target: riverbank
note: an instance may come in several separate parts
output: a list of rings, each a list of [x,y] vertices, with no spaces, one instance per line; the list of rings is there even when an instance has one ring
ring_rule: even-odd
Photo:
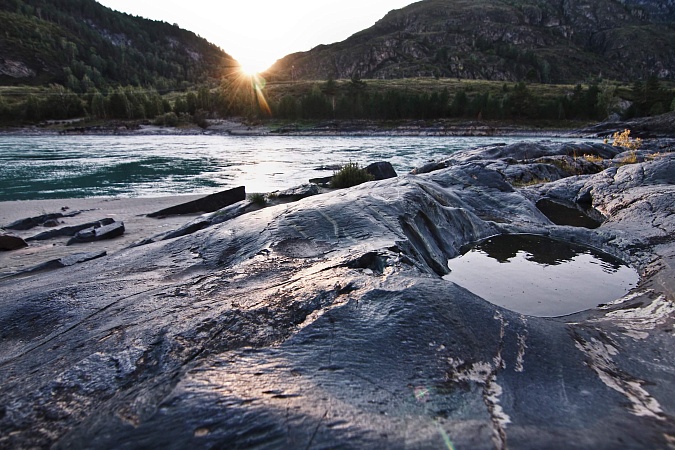
[[[69,214],[80,211],[76,216],[59,218],[57,226],[48,228],[40,226],[27,230],[11,230],[11,234],[25,239],[51,229],[98,221],[106,217],[125,224],[125,231],[123,235],[113,239],[66,246],[69,237],[60,237],[42,241],[30,241],[28,247],[10,252],[0,252],[0,275],[14,273],[35,267],[40,264],[76,253],[115,252],[158,234],[173,230],[194,219],[198,214],[150,218],[147,214],[172,206],[204,197],[203,195],[187,195],[155,198],[119,198],[101,197],[93,198],[10,201],[0,202],[0,229],[15,221],[46,214],[57,213]]]
[[[565,123],[535,122],[522,123],[512,122],[500,122],[445,120],[423,121],[419,120],[397,121],[341,120],[284,122],[272,121],[257,121],[251,122],[240,119],[208,120],[208,127],[201,128],[193,124],[175,127],[159,126],[147,121],[116,121],[91,123],[84,120],[56,121],[30,126],[0,129],[0,135],[170,135],[220,135],[243,136],[355,136],[359,137],[374,136],[402,136],[406,137],[425,136],[464,136],[468,137],[481,136],[524,136],[548,138],[553,137],[575,137],[584,138],[593,136],[583,130],[590,126],[588,123],[574,122]]]

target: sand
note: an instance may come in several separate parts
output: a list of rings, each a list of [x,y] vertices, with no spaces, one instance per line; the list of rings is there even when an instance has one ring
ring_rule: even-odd
[[[108,217],[125,223],[125,235],[110,240],[66,246],[69,237],[62,237],[41,241],[30,241],[28,248],[12,251],[0,251],[0,276],[30,268],[42,263],[75,253],[107,251],[109,255],[134,243],[161,233],[176,229],[195,218],[200,214],[173,216],[159,219],[146,217],[146,214],[203,197],[205,195],[188,195],[156,198],[97,198],[42,200],[0,202],[0,228],[18,220],[50,213],[64,212],[61,208],[68,208],[65,213],[81,210],[79,215],[59,219],[61,223],[57,228],[92,222]],[[7,233],[26,238],[51,229],[40,226],[26,231],[5,230]]]

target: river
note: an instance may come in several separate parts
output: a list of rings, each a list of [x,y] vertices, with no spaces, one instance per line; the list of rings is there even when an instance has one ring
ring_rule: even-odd
[[[216,135],[176,136],[16,136],[0,136],[0,201],[93,197],[152,197],[189,194],[207,194],[244,184],[248,192],[269,192],[304,184],[311,178],[330,176],[334,171],[321,167],[339,165],[352,161],[364,166],[374,161],[390,161],[400,175],[431,160],[440,160],[458,150],[497,143],[511,143],[519,141],[541,141],[540,137],[337,137],[250,136],[243,137]],[[579,141],[579,139],[555,138],[559,142]]]

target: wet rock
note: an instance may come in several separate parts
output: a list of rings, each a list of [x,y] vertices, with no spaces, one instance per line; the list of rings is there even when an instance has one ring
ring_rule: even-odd
[[[88,228],[95,228],[111,224],[115,222],[114,219],[108,218],[104,218],[94,222],[72,226],[65,227],[40,233],[37,235],[27,238],[26,241],[45,240],[65,236],[72,236],[79,232]]]
[[[78,232],[68,241],[66,245],[71,245],[81,243],[93,242],[110,239],[123,235],[125,231],[124,222],[114,222],[107,225],[88,228]]]
[[[0,445],[9,448],[126,448],[155,447],[206,448],[238,447],[259,448],[446,448],[449,442],[458,448],[497,449],[666,448],[675,432],[675,382],[671,362],[675,360],[675,244],[674,185],[669,183],[675,155],[528,187],[511,186],[502,170],[513,161],[465,152],[443,169],[420,175],[406,175],[241,214],[246,201],[224,209],[231,219],[216,225],[215,214],[208,215],[210,226],[197,232],[59,270],[0,280],[0,394],[4,409],[0,417]],[[464,246],[498,234],[537,234],[596,248],[630,263],[643,274],[639,287],[621,299],[567,317],[545,318],[525,316],[497,306],[441,277]],[[543,197],[572,203],[586,194],[606,219],[596,230],[552,224],[535,205]],[[540,152],[555,154],[561,147]]]
[[[0,234],[0,251],[11,251],[23,248],[28,246],[25,240],[20,237],[12,235],[6,234]]]
[[[374,177],[375,180],[382,180],[396,177],[397,174],[391,163],[385,161],[383,162],[376,162],[369,165],[365,167],[365,170]]]
[[[207,196],[203,198],[171,207],[149,214],[148,217],[160,217],[172,215],[192,214],[202,212],[213,212],[235,203],[246,199],[245,187],[242,186]]]

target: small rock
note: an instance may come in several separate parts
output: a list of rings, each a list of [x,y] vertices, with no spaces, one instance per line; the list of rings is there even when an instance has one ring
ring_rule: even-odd
[[[124,222],[114,222],[112,224],[96,228],[90,228],[80,231],[72,238],[68,241],[66,245],[70,245],[78,243],[84,243],[110,239],[120,236],[125,232]]]
[[[0,251],[10,251],[19,249],[29,246],[21,237],[5,234],[0,234]]]

